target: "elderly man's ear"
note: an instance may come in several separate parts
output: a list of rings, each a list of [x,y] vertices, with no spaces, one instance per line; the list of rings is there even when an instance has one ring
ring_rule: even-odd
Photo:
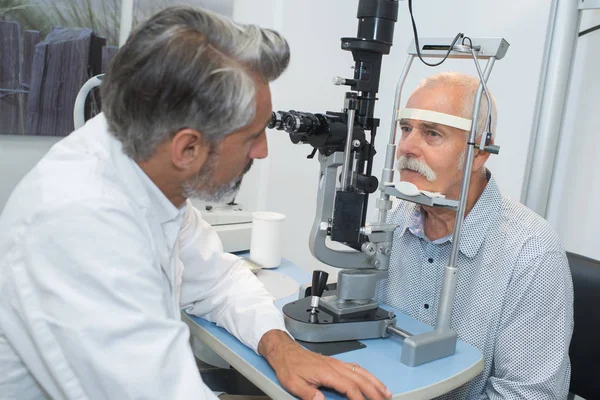
[[[475,148],[476,152],[473,161],[472,173],[479,173],[483,170],[484,172],[485,168],[485,164],[487,161],[490,155],[490,153],[486,151],[481,150],[480,151],[478,147]],[[494,139],[490,139],[490,145],[494,144]]]

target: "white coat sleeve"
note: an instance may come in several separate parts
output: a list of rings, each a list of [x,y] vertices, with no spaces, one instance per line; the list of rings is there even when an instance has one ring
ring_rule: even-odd
[[[183,309],[190,314],[205,318],[224,328],[246,345],[256,352],[262,335],[272,329],[286,331],[281,312],[275,307],[273,296],[269,294],[255,275],[247,268],[243,266],[238,256],[223,252],[222,244],[214,229],[202,219],[198,210],[188,203],[180,236],[180,259],[184,266],[184,270],[180,303]]]
[[[168,283],[151,249],[149,232],[139,222],[137,211],[132,208],[126,211],[96,203],[92,204],[75,204],[31,224],[23,236],[24,252],[16,264],[21,270],[20,282],[21,298],[25,301],[23,318],[27,320],[30,328],[28,333],[39,347],[46,361],[47,374],[54,377],[65,398],[98,399],[203,399],[217,398],[201,380],[189,343],[189,331],[178,315],[173,316],[173,297]]]

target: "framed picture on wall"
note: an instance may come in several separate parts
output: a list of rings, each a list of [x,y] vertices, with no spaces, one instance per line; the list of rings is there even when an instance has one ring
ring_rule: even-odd
[[[43,136],[66,136],[74,130],[73,111],[76,97],[81,87],[89,78],[105,72],[108,64],[118,48],[121,13],[121,0],[0,0],[0,134]],[[183,2],[172,0],[134,0],[133,26],[160,10],[171,5],[184,4],[202,7],[229,16],[233,14],[233,0],[190,0]],[[85,116],[89,118],[101,111],[101,103],[97,90],[93,90],[86,102]]]

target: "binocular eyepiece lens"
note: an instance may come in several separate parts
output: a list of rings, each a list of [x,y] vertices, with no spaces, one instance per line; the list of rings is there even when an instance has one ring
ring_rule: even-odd
[[[283,129],[282,125],[283,117],[285,117],[281,114],[287,114],[280,111],[276,112],[272,112],[271,118],[268,124],[267,123],[267,128],[271,129],[275,128],[275,129],[279,130]]]
[[[305,134],[310,135],[318,132],[321,123],[318,117],[312,113],[291,111],[287,112],[280,111],[272,112],[271,119],[268,124],[267,127],[271,129],[283,130],[291,134]]]

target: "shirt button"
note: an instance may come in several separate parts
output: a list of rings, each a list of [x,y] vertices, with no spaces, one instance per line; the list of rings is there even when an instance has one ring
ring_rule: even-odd
[[[431,263],[435,262],[434,261],[434,259],[432,258],[428,258],[428,262]]]
[[[427,309],[429,308],[429,304],[424,304],[424,308]]]

